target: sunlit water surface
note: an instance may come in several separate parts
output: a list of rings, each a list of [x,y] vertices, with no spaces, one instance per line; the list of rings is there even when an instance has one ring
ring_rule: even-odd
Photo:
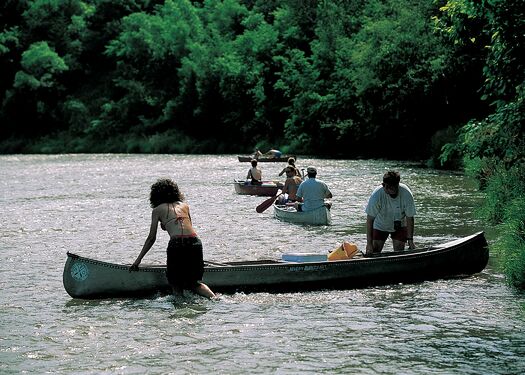
[[[505,286],[494,252],[486,270],[469,278],[352,290],[281,294],[264,293],[224,295],[212,302],[189,294],[181,299],[157,296],[145,299],[74,300],[62,287],[62,273],[67,251],[102,260],[130,264],[139,252],[150,224],[149,187],[159,176],[175,178],[191,206],[193,221],[204,244],[205,259],[219,261],[281,257],[284,252],[328,252],[346,239],[365,249],[364,205],[387,167],[399,169],[403,180],[414,192],[417,209],[415,242],[424,245],[445,241],[487,229],[471,215],[482,199],[473,182],[461,175],[422,168],[415,164],[400,162],[306,159],[299,158],[297,166],[317,165],[320,177],[333,191],[333,226],[311,227],[282,223],[272,217],[272,208],[258,215],[254,208],[266,198],[235,195],[232,180],[245,177],[249,165],[237,161],[235,156],[145,155],[38,155],[30,156],[0,156],[0,288],[0,374],[31,373],[207,374],[289,373],[364,374],[522,374],[525,370],[525,298]],[[164,264],[167,237],[163,232],[143,263]],[[277,179],[283,164],[261,163],[265,179]]]

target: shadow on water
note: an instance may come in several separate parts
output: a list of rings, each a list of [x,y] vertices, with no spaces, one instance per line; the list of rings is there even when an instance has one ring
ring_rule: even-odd
[[[183,318],[190,319],[196,318],[210,311],[210,307],[208,305],[209,301],[203,297],[193,296],[188,296],[178,297],[170,296],[167,301],[170,302],[171,306],[174,308],[173,313],[168,317],[171,319],[179,319]]]
[[[149,310],[169,310],[174,312],[169,318],[194,318],[211,310],[209,304],[220,300],[220,298],[211,301],[207,298],[196,295],[189,292],[185,292],[184,296],[164,295],[157,294],[151,297],[133,298],[89,299],[71,299],[64,304],[64,313],[75,313],[79,311],[85,312],[88,309],[109,309],[118,308],[124,310],[128,309]]]

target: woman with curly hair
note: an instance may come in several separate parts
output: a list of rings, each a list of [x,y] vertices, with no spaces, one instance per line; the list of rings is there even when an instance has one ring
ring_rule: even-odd
[[[161,228],[169,233],[170,239],[167,250],[167,279],[175,294],[181,295],[184,289],[188,289],[200,295],[210,298],[216,297],[208,286],[201,282],[204,270],[202,244],[193,227],[188,204],[184,202],[184,196],[180,191],[176,183],[170,179],[160,179],[151,186],[150,197],[150,204],[153,209],[150,230],[147,238],[139,255],[130,268],[130,271],[137,270],[142,259],[151,248],[156,241],[157,229],[160,221]]]

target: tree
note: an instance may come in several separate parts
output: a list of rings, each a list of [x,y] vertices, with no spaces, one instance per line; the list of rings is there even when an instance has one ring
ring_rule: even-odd
[[[155,9],[153,14],[137,12],[123,18],[121,31],[117,37],[109,43],[106,49],[106,55],[116,63],[116,69],[112,77],[115,88],[112,93],[113,97],[102,108],[111,108],[96,123],[97,133],[107,125],[111,132],[118,131],[151,132],[166,129],[158,128],[168,121],[163,112],[168,102],[178,96],[178,70],[182,65],[182,61],[189,53],[189,47],[193,40],[199,40],[202,26],[190,1],[169,1]]]
[[[45,42],[35,42],[22,55],[21,63],[22,69],[16,73],[12,90],[8,91],[4,105],[9,120],[18,125],[16,132],[28,136],[40,135],[48,133],[52,129],[57,126],[55,122],[59,120],[57,106],[65,88],[61,82],[61,75],[69,69],[63,59]]]

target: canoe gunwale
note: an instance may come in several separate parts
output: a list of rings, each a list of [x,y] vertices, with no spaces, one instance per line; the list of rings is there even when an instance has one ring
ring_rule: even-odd
[[[412,250],[400,251],[399,254],[393,252],[389,252],[372,255],[366,255],[349,259],[330,261],[308,262],[284,262],[255,265],[232,264],[224,263],[224,266],[218,267],[213,267],[205,268],[206,271],[213,272],[243,271],[260,270],[270,270],[275,269],[275,266],[286,266],[291,267],[298,266],[317,266],[328,265],[332,268],[343,267],[348,267],[349,264],[362,264],[377,263],[381,261],[386,263],[393,262],[397,263],[401,260],[405,259],[410,260],[414,260],[438,256],[442,253],[452,252],[457,250],[459,246],[452,247],[434,247],[432,246],[424,248]]]
[[[97,260],[80,256],[76,254],[72,253],[68,251],[66,255],[73,260],[104,267],[109,268],[121,270],[129,270],[131,264],[127,265],[119,264]],[[141,272],[166,272],[166,266],[162,265],[145,265],[147,266],[140,267],[138,271]],[[136,270],[131,272],[137,272]]]
[[[356,263],[378,263],[379,261],[394,262],[404,259],[416,259],[432,257],[444,253],[454,251],[459,247],[463,247],[465,243],[460,243],[454,246],[448,247],[433,246],[412,250],[408,250],[397,252],[388,252],[371,255],[366,255],[345,260],[310,262],[289,262],[272,260],[260,260],[255,264],[248,260],[246,265],[243,261],[231,262],[232,263],[224,262],[221,263],[204,261],[207,266],[205,266],[205,272],[226,272],[234,270],[239,271],[262,270],[270,270],[279,267],[279,268],[297,265],[330,265],[330,267],[345,267],[349,264]],[[128,270],[131,265],[122,265],[83,257],[68,251],[67,256],[75,260],[79,260],[86,263],[122,270]],[[146,265],[133,272],[165,272],[167,266],[163,265]],[[266,261],[270,263],[260,263]]]
[[[245,180],[237,180],[235,179],[233,183],[235,191],[239,195],[267,196],[275,196],[279,190],[283,188],[284,184],[280,183],[281,182],[271,184],[265,184],[259,185],[245,184]]]
[[[281,162],[286,163],[290,157],[293,157],[296,161],[297,159],[296,155],[283,155],[279,157],[257,157],[254,159],[260,162]],[[255,158],[252,156],[246,155],[238,155],[238,161],[241,162],[252,162],[250,161]]]

